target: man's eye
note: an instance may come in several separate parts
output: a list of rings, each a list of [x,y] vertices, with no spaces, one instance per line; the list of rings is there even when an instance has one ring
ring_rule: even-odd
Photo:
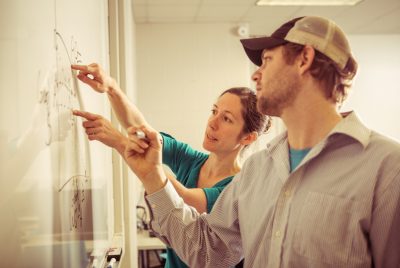
[[[263,58],[263,62],[267,62],[271,60],[271,57],[267,56]]]

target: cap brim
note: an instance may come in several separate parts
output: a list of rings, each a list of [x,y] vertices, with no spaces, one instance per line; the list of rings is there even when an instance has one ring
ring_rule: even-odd
[[[262,53],[264,49],[270,49],[283,44],[288,43],[285,40],[272,37],[261,37],[257,38],[243,39],[240,40],[244,48],[246,53],[249,58],[255,65],[260,66],[262,63],[262,58],[261,60]]]

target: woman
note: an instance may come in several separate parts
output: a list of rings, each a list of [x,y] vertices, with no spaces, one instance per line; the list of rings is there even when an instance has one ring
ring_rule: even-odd
[[[170,167],[176,176],[169,178],[179,194],[186,203],[196,208],[200,213],[211,211],[213,205],[224,188],[232,179],[235,174],[239,172],[241,167],[240,156],[241,151],[257,139],[258,135],[267,130],[270,124],[270,120],[258,112],[256,106],[256,94],[248,88],[232,88],[223,92],[213,106],[204,135],[203,146],[210,154],[196,151],[187,144],[178,141],[168,134],[160,132],[159,137],[163,144],[162,155],[162,162]],[[95,63],[87,66],[73,65],[72,69],[79,70],[78,78],[89,85],[95,90],[102,93],[107,93],[113,108],[121,124],[126,128],[131,126],[135,129],[142,127],[151,128],[139,110],[129,101],[127,97],[118,86],[114,79],[105,74],[103,70]],[[127,138],[113,128],[109,122],[100,116],[80,111],[74,111],[75,115],[81,116],[87,119],[83,124],[90,140],[98,140],[115,149],[123,156]],[[171,249],[167,249],[166,267],[187,267]],[[137,145],[136,149],[139,153],[148,146],[147,141],[130,134],[131,139]]]

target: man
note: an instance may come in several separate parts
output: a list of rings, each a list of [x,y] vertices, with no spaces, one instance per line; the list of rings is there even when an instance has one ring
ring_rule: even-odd
[[[146,199],[151,209],[152,227],[178,254],[191,267],[231,267],[245,257],[244,267],[400,267],[400,148],[399,144],[365,127],[354,112],[339,114],[338,107],[346,97],[357,68],[345,35],[332,21],[318,17],[301,17],[285,23],[269,37],[246,39],[241,41],[249,58],[259,67],[252,77],[256,84],[259,110],[268,115],[281,117],[287,126],[287,131],[273,140],[265,150],[255,154],[247,160],[242,170],[220,196],[210,214],[199,215],[195,210],[185,204],[167,180],[161,166],[161,145],[153,131],[142,127],[149,140],[149,144],[144,143],[133,135],[137,128],[129,129],[130,142],[125,151],[126,161],[143,183],[147,193]]]

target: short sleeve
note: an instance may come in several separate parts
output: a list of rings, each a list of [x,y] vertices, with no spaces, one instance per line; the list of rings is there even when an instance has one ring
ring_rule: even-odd
[[[197,165],[199,162],[203,162],[208,156],[208,155],[199,151],[195,150],[187,144],[179,141],[174,138],[166,133],[160,132],[163,139],[163,150],[162,154],[163,164],[169,166],[174,173],[177,174],[179,173],[179,169],[189,170],[193,168],[193,165]]]

